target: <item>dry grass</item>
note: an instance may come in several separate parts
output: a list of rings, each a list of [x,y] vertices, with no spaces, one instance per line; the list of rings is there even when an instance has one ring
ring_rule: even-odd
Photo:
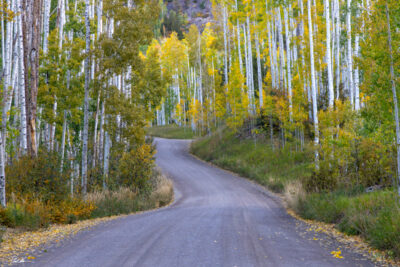
[[[93,193],[88,193],[86,197],[86,201],[95,205],[104,202],[107,198],[111,198],[116,200],[117,201],[129,200],[133,200],[137,197],[137,193],[129,188],[125,187],[122,187],[117,190],[113,191],[108,190],[92,192]]]
[[[87,195],[86,200],[97,208],[91,213],[93,218],[108,216],[123,214],[128,214],[140,211],[148,210],[164,206],[170,203],[173,199],[173,186],[172,181],[165,177],[159,169],[154,169],[150,181],[150,191],[139,191],[131,188],[123,187],[113,191],[108,190],[91,193]]]
[[[296,210],[297,207],[300,201],[304,200],[306,196],[306,193],[301,182],[298,180],[288,182],[285,186],[284,194],[284,198],[289,207],[295,210]]]
[[[151,194],[150,197],[151,202],[153,202],[156,208],[163,206],[169,203],[173,200],[174,191],[173,190],[173,185],[172,181],[162,174],[160,170],[157,170],[157,174],[154,179],[153,184],[154,182],[154,189]]]

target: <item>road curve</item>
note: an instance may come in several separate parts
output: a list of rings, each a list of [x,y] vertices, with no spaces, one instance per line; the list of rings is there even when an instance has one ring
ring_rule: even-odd
[[[23,264],[29,266],[126,266],[227,266],[231,267],[270,266],[375,266],[371,262],[359,255],[343,248],[342,250],[343,259],[334,258],[330,253],[341,245],[326,235],[308,232],[305,224],[294,219],[287,214],[276,197],[255,184],[198,160],[188,154],[189,141],[156,139],[157,149],[156,163],[174,180],[175,192],[175,202],[169,207],[119,219],[80,234],[56,248],[50,250],[33,262]]]

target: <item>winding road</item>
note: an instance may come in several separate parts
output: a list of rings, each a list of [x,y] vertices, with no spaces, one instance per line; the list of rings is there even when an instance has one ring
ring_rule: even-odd
[[[307,231],[307,225],[289,216],[275,196],[254,183],[203,162],[191,156],[188,152],[189,141],[177,140],[156,139],[157,149],[156,163],[174,181],[175,193],[175,201],[171,206],[157,210],[124,217],[82,233],[58,247],[50,250],[31,263],[25,263],[26,266],[127,266],[227,266],[231,267],[270,266],[375,266],[362,256],[347,249],[341,248],[343,259],[334,258],[330,252],[342,246],[332,238],[324,234]]]

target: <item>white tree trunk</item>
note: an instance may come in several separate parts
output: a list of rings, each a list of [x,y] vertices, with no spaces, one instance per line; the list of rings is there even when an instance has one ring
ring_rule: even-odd
[[[394,72],[394,64],[393,53],[392,44],[391,29],[389,11],[387,1],[386,3],[386,13],[388,32],[388,44],[389,48],[390,66],[390,71],[392,88],[393,100],[395,114],[396,136],[397,161],[397,168],[398,190],[398,194],[400,197],[400,132],[399,117],[398,102],[396,88],[396,78]]]
[[[227,37],[228,39],[227,32],[227,11],[225,6],[223,6],[223,22],[224,40],[224,69],[225,85],[229,84],[228,83],[228,60],[227,56],[228,50],[227,46],[228,44]]]
[[[290,44],[291,40],[290,31],[288,24],[288,13],[287,8],[284,8],[285,32],[286,30],[286,62],[288,82],[287,81],[288,86],[287,90],[288,90],[289,107],[289,111],[290,121],[292,121],[293,114],[292,107],[292,90],[291,79],[292,81],[291,72],[291,55],[290,57],[291,51]]]
[[[65,143],[67,128],[67,112],[68,111],[64,110],[63,125],[62,135],[61,146],[61,172],[62,170],[64,165]]]
[[[354,85],[355,105],[355,109],[357,112],[360,108],[360,99],[359,80],[359,69],[358,65],[357,65],[354,70]],[[355,38],[355,46],[354,55],[357,59],[359,56],[359,46],[360,36],[358,32],[357,31]],[[359,18],[359,10],[357,10],[357,18]]]
[[[341,69],[340,62],[340,40],[341,30],[340,13],[340,4],[339,0],[334,0],[336,4],[335,7],[335,21],[336,33],[335,32],[336,41],[335,39],[336,45],[335,61],[336,65],[336,99],[339,99],[339,93],[341,77],[340,76],[340,67]]]
[[[46,54],[48,50],[48,42],[49,30],[50,14],[51,4],[51,0],[44,0],[44,8],[43,29],[43,50],[44,54]],[[22,0],[18,0],[20,1]]]
[[[260,52],[260,46],[258,32],[255,36],[256,51],[257,61],[257,65],[258,83],[259,100],[259,104],[260,110],[261,110],[263,106],[263,92],[262,73],[261,61]]]
[[[86,51],[87,55],[85,59],[85,86],[84,109],[84,116],[83,135],[82,158],[82,190],[83,194],[87,194],[87,162],[88,154],[87,156],[88,150],[88,119],[89,113],[88,115],[89,103],[89,89],[90,69],[90,65],[89,67],[90,61],[89,55],[90,49],[90,27],[89,12],[90,4],[89,0],[85,0],[85,14],[86,36]]]
[[[105,139],[104,152],[104,156],[103,175],[103,189],[106,189],[107,185],[106,183],[107,181],[109,170],[109,154],[110,150],[111,142],[108,132],[106,130],[105,135]]]
[[[348,85],[348,89],[350,93],[350,99],[352,107],[354,108],[354,96],[353,75],[353,71],[352,46],[351,25],[351,0],[347,0],[347,14],[346,18],[347,24],[347,59]]]
[[[308,17],[309,31],[310,53],[311,75],[311,84],[312,104],[313,118],[315,137],[314,135],[315,155],[315,164],[317,171],[319,168],[319,151],[318,153],[319,137],[318,113],[317,104],[317,94],[316,87],[315,72],[314,51],[313,28],[311,12],[311,0],[308,0]]]
[[[332,108],[334,104],[334,92],[333,81],[332,64],[331,43],[331,36],[330,15],[330,0],[324,0],[325,6],[326,28],[326,58],[327,62],[328,84],[328,99],[329,107]]]

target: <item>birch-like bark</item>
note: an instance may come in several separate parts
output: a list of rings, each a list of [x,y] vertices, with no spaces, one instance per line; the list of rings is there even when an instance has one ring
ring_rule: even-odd
[[[228,83],[228,60],[227,56],[228,51],[227,47],[228,43],[227,38],[227,13],[226,8],[227,7],[223,6],[223,22],[224,40],[224,67],[225,85],[229,84]]]
[[[61,146],[61,171],[63,170],[65,153],[65,143],[67,127],[67,112],[68,111],[64,110],[63,123],[62,135]]]
[[[92,168],[94,169],[96,165],[97,153],[97,137],[99,117],[100,105],[100,91],[99,91],[97,99],[97,107],[95,115],[95,121],[94,134],[93,139],[94,137],[93,144],[93,153]]]
[[[18,58],[19,78],[19,94],[20,94],[19,98],[20,108],[19,106],[20,112],[20,127],[21,137],[20,146],[22,155],[26,154],[27,150],[27,129],[26,114],[25,91],[25,73],[24,56],[23,37],[22,22],[23,24],[22,18],[22,14],[23,10],[22,3],[23,0],[18,0],[18,7],[20,14],[17,18],[18,30],[18,46],[19,54]]]
[[[274,54],[272,43],[272,37],[270,21],[268,19],[267,23],[268,35],[268,39],[270,59],[270,68],[271,80],[271,84],[272,88],[276,88],[275,75],[275,70],[273,52]]]
[[[355,103],[354,101],[355,106],[355,110],[358,111],[360,108],[360,99],[359,80],[359,68],[357,64],[354,69],[354,87]],[[357,59],[359,56],[359,47],[360,35],[358,31],[357,32],[355,38],[355,44],[354,55]],[[357,10],[357,18],[359,18],[359,7]]]
[[[256,33],[255,38],[256,51],[257,61],[257,68],[258,82],[259,100],[259,104],[260,110],[262,109],[263,105],[263,92],[262,73],[261,65],[260,46],[258,33]]]
[[[254,92],[254,82],[253,73],[252,46],[251,35],[250,22],[250,18],[248,14],[246,18],[247,30],[247,44],[248,54],[247,52],[248,67],[247,71],[248,77],[249,96],[250,114],[255,114]]]
[[[329,0],[325,0],[325,7],[326,27],[326,53],[328,81],[328,99],[329,107],[333,109],[334,101],[334,90],[333,83],[332,64],[331,43],[331,36],[330,15],[330,5]]]
[[[44,21],[43,34],[43,53],[46,54],[48,50],[48,42],[49,30],[50,14],[51,4],[51,0],[44,0],[44,16],[43,23]]]
[[[389,48],[390,66],[391,83],[392,87],[393,101],[395,114],[396,136],[397,161],[397,168],[398,190],[398,194],[400,198],[400,132],[399,117],[398,102],[396,88],[396,79],[394,71],[394,61],[393,56],[392,41],[391,28],[389,10],[387,0],[386,3],[386,13],[388,32],[388,44]]]
[[[90,65],[90,59],[89,55],[90,51],[90,23],[89,14],[90,2],[89,0],[85,0],[85,15],[86,37],[86,49],[85,68],[85,81],[84,112],[84,117],[83,134],[82,157],[82,190],[83,194],[87,194],[87,160],[88,154],[87,156],[88,150],[88,124],[89,94],[89,90],[90,68],[89,63]]]
[[[351,25],[351,0],[347,0],[347,14],[346,18],[347,30],[347,59],[348,85],[348,89],[350,93],[350,101],[353,108],[354,108],[354,96],[353,75],[353,60],[352,55],[353,55],[352,50],[352,46]]]
[[[286,75],[284,69],[285,61],[284,57],[284,53],[285,53],[283,45],[284,45],[283,38],[283,33],[281,18],[280,6],[277,10],[277,24],[278,32],[279,44],[280,64],[280,89],[284,89],[282,88],[286,87]]]
[[[319,168],[319,151],[318,153],[319,137],[318,113],[317,104],[317,94],[316,87],[315,72],[314,51],[313,28],[311,12],[311,0],[308,0],[308,16],[309,32],[310,54],[311,76],[311,86],[313,119],[314,127],[314,131],[315,159],[315,164],[317,171]]]
[[[289,107],[289,111],[290,121],[292,121],[293,114],[292,107],[292,90],[291,79],[292,81],[291,72],[291,55],[290,57],[291,51],[290,44],[291,40],[290,31],[288,24],[288,13],[287,8],[284,8],[285,32],[286,30],[286,68],[287,66],[288,83],[287,81],[288,86],[287,91],[288,89]]]
[[[105,139],[104,152],[104,156],[103,175],[103,189],[106,189],[107,187],[107,183],[109,171],[109,155],[111,143],[110,137],[107,131],[105,133]]]
[[[237,18],[237,36],[238,54],[239,60],[240,72],[243,76],[243,64],[241,50],[241,33],[240,29],[239,18]],[[236,12],[238,12],[238,7],[237,0],[235,1],[236,7]]]
[[[339,97],[340,81],[341,81],[340,72],[340,67],[341,69],[340,62],[340,44],[341,26],[340,15],[339,10],[340,12],[340,4],[339,0],[334,0],[336,4],[335,5],[335,25],[336,31],[335,35],[336,41],[335,39],[336,45],[336,52],[335,56],[336,70],[336,98],[338,101]]]
[[[0,204],[4,207],[6,207],[6,186],[5,167],[5,154],[3,142],[2,131],[0,131]]]

